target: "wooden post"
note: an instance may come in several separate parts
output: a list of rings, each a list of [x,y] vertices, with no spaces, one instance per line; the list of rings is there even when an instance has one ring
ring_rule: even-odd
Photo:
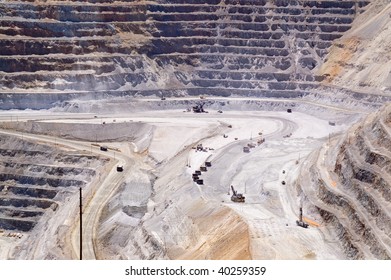
[[[80,250],[80,260],[82,260],[82,189],[80,186],[79,191],[79,199],[80,215],[80,246],[79,244]]]

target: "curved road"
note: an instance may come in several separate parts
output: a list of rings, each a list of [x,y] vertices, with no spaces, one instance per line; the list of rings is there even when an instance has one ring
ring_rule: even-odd
[[[105,204],[111,196],[121,184],[125,180],[126,174],[130,172],[130,166],[134,165],[131,158],[121,153],[116,152],[115,157],[109,152],[104,152],[95,148],[91,151],[95,154],[111,158],[118,162],[118,164],[124,166],[124,172],[117,172],[115,163],[108,174],[101,174],[106,176],[106,177],[101,184],[93,188],[93,193],[88,197],[83,197],[83,226],[83,259],[96,259],[95,245],[96,235],[96,226],[101,212]],[[0,133],[36,141],[40,141],[56,145],[61,145],[78,150],[85,151],[91,150],[91,148],[90,143],[63,139],[56,137],[44,135],[38,135],[4,130],[0,129]],[[71,244],[72,242],[73,255],[79,257],[79,215],[77,215],[74,220],[71,234]]]

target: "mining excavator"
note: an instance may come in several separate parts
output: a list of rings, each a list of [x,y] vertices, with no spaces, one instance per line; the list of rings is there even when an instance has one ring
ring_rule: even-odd
[[[206,112],[203,107],[204,105],[204,103],[201,103],[197,104],[198,105],[192,107],[194,113],[206,113]]]
[[[231,184],[231,188],[233,193],[231,197],[231,201],[236,202],[245,202],[245,198],[242,193],[237,193],[232,185]]]
[[[296,220],[297,227],[298,226],[305,228],[308,228],[309,225],[303,221],[303,214],[302,207],[300,207],[300,213],[299,220]]]

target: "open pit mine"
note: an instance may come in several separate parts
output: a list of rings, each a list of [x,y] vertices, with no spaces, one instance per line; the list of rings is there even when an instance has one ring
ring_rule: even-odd
[[[0,0],[0,259],[218,259],[278,259],[391,259],[391,2],[386,0],[81,0]]]

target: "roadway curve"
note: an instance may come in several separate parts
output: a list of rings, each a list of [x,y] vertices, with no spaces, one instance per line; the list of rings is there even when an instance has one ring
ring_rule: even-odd
[[[30,134],[23,132],[13,132],[0,129],[0,133],[7,135],[14,136],[35,141],[40,141],[55,145],[60,145],[82,151],[92,151],[94,154],[111,158],[114,162],[107,174],[100,174],[106,176],[102,183],[95,186],[91,194],[83,197],[83,255],[83,259],[96,259],[97,254],[95,249],[96,235],[96,229],[102,209],[108,200],[121,184],[125,180],[126,176],[130,171],[129,167],[134,165],[134,160],[130,158],[130,157],[118,152],[112,155],[110,152],[103,152],[96,148],[91,149],[91,143],[63,139],[51,136]],[[79,215],[75,215],[74,218],[72,230],[66,239],[71,240],[72,250],[73,251],[72,256],[79,259]],[[124,165],[125,171],[123,172],[116,172],[116,164]]]

